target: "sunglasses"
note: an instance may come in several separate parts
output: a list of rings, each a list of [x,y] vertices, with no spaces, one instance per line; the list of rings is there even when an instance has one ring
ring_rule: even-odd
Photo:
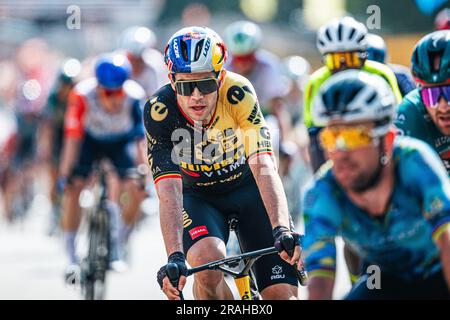
[[[123,96],[124,94],[124,90],[122,88],[116,89],[112,89],[102,88],[102,90],[104,94],[106,97]]]
[[[450,85],[446,85],[444,86],[440,86],[421,88],[420,91],[421,97],[423,102],[428,108],[432,108],[433,109],[437,108],[440,98],[443,97],[450,105]]]
[[[364,62],[364,55],[360,52],[338,52],[336,53],[330,53],[325,55],[325,65],[331,70],[338,70],[344,68],[361,68]]]
[[[219,81],[214,78],[206,78],[208,79],[193,80],[195,81],[187,80],[180,80],[174,82],[177,93],[184,96],[191,96],[195,88],[197,87],[199,91],[203,94],[208,94],[218,90],[219,86]]]
[[[366,147],[374,145],[375,138],[372,137],[371,133],[371,129],[365,126],[358,126],[350,127],[347,126],[343,127],[338,127],[326,128],[322,129],[319,135],[319,139],[322,146],[326,151],[331,152],[338,150],[348,151],[353,150],[359,148]]]

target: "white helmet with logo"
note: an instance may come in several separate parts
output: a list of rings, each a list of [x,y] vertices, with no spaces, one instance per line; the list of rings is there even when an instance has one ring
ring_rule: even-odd
[[[324,25],[318,30],[317,37],[317,47],[322,55],[332,52],[365,51],[367,47],[366,36],[368,32],[365,26],[351,17],[345,17],[341,18],[337,18]]]

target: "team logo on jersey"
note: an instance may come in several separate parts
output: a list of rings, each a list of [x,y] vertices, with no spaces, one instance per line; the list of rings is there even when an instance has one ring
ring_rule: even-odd
[[[167,117],[168,113],[168,109],[166,105],[160,102],[155,102],[157,103],[152,104],[150,112],[150,114],[153,120],[158,121],[162,121]]]
[[[192,223],[193,222],[190,218],[187,212],[183,209],[182,211],[183,215],[183,228],[185,228],[189,227]]]
[[[266,127],[261,127],[260,130],[260,135],[264,138],[268,140],[270,140],[270,133],[268,128]]]
[[[269,278],[272,280],[281,279],[285,278],[285,275],[283,274],[283,270],[281,266],[277,265],[272,268],[272,273],[273,275]]]
[[[257,101],[254,105],[250,115],[247,119],[250,123],[257,125],[261,123],[262,114],[261,113]]]

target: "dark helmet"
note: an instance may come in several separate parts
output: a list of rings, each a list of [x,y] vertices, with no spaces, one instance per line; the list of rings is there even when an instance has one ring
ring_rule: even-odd
[[[436,31],[425,36],[417,43],[414,49],[411,62],[412,62],[412,73],[418,82],[429,83],[442,83],[447,81],[450,77],[450,30],[443,30],[439,31]],[[436,68],[435,63],[436,59],[439,59],[439,64]]]

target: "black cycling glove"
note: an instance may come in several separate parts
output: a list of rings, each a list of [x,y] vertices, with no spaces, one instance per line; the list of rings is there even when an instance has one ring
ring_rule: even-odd
[[[167,265],[170,264],[176,264],[178,268],[178,278],[182,276],[187,276],[187,269],[185,261],[185,255],[181,252],[173,252],[168,258],[168,263],[160,268],[157,274],[157,279],[158,283],[162,289],[163,284],[163,280],[167,275]]]
[[[272,232],[274,240],[274,245],[278,252],[286,251],[291,257],[297,245],[301,247],[302,241],[303,236],[297,233],[292,231],[286,227],[279,226],[274,228]]]

